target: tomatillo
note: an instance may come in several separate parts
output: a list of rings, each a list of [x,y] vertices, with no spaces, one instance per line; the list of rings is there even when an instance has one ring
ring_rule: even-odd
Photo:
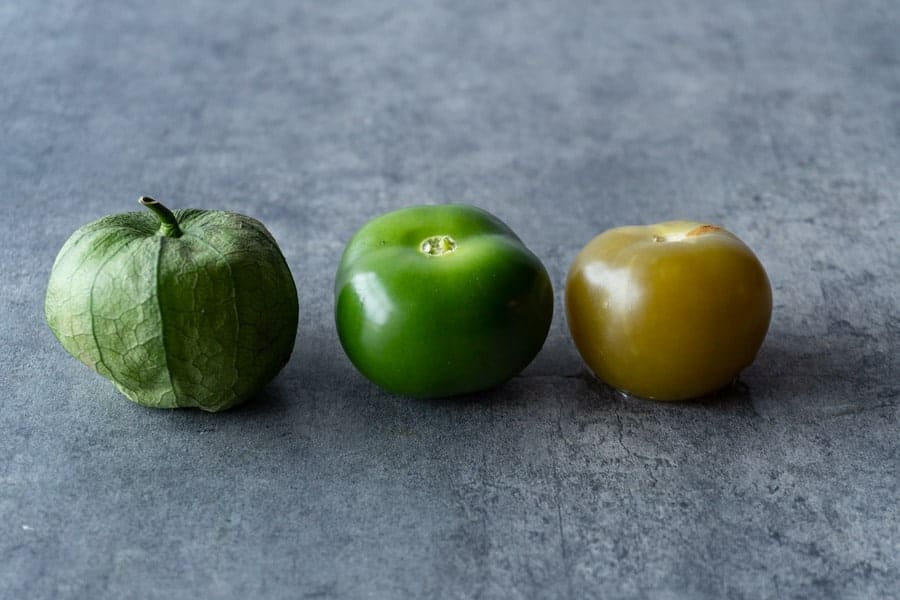
[[[496,386],[518,373],[533,360],[546,339],[552,317],[554,295],[548,274],[541,262],[504,223],[484,210],[468,205],[414,206],[385,214],[367,223],[351,238],[343,254],[335,281],[335,317],[339,339],[348,357],[362,374],[389,392],[416,397],[441,397],[468,393]]]
[[[688,221],[674,221],[641,227],[619,227],[597,236],[580,251],[569,271],[565,293],[568,325],[579,352],[592,371],[611,386],[633,395],[660,400],[682,400],[706,395],[731,383],[754,359],[768,329],[772,307],[772,293],[766,272],[757,257],[741,240],[721,227]]]
[[[60,250],[52,269],[45,298],[45,314],[48,325],[67,352],[108,379],[129,399],[144,406],[159,408],[195,407],[212,412],[223,411],[250,398],[279,372],[293,351],[298,321],[298,298],[292,274],[274,238],[258,220],[226,211],[187,209],[172,211],[151,198],[142,197],[139,202],[148,210],[107,216],[76,231]]]

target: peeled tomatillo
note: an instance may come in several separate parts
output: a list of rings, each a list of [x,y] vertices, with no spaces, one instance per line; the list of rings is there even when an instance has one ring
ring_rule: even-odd
[[[495,386],[515,375],[531,362],[545,342],[552,316],[553,294],[548,274],[539,259],[527,249],[509,227],[488,212],[469,205],[414,206],[385,214],[364,225],[350,240],[342,256],[335,284],[337,334],[347,355],[362,374],[389,392],[416,397],[441,397],[467,393]]]
[[[45,303],[45,319],[65,350],[112,382],[128,398],[141,405],[158,408],[197,407],[214,413],[246,400],[273,378],[287,361],[293,349],[298,320],[298,298],[292,275],[274,238],[258,220],[231,212],[190,209],[171,211],[152,199],[143,196],[139,202],[149,210],[112,215],[83,226],[70,237],[58,254],[50,276]]]
[[[592,371],[611,386],[634,395],[659,400],[682,400],[706,395],[732,382],[754,359],[768,329],[772,307],[771,289],[765,270],[753,252],[735,235],[718,226],[686,221],[672,221],[654,225],[613,228],[596,237],[580,251],[569,271],[565,294],[568,325],[579,352]]]

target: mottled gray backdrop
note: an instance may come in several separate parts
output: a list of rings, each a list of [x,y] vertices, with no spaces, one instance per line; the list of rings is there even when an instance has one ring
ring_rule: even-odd
[[[900,587],[900,431],[900,241],[900,5],[895,0],[593,1],[206,1],[114,2],[5,0],[0,7],[0,403],[0,599],[112,598],[896,598]],[[142,193],[179,207],[230,209],[265,221],[286,253],[300,290],[301,322],[293,360],[255,402],[225,414],[153,411],[128,403],[110,384],[64,353],[42,321],[43,292],[55,252],[78,226],[110,213],[131,210]],[[410,203],[473,202],[505,219],[546,264],[558,293],[554,323],[544,349],[527,371],[498,390],[461,400],[415,401],[381,393],[355,372],[339,347],[332,320],[332,282],[340,252],[352,232],[372,216]],[[567,267],[581,245],[607,227],[681,217],[722,223],[746,240],[768,268],[774,289],[774,318],[765,346],[737,389],[708,402],[671,405],[623,399],[587,375],[568,336],[560,300]]]

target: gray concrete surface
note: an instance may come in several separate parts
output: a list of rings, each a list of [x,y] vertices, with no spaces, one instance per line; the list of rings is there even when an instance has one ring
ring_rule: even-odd
[[[899,415],[900,401],[900,6],[892,0],[602,2],[364,1],[16,2],[0,4],[0,340],[0,598],[872,598],[900,596]],[[135,406],[61,350],[42,320],[42,299],[52,259],[72,230],[105,214],[135,209],[139,194],[152,195],[174,206],[231,209],[264,220],[281,244],[298,282],[302,313],[294,359],[254,403],[229,413],[159,412]],[[332,321],[332,280],[342,246],[358,226],[383,211],[418,202],[475,202],[506,220],[546,263],[558,292],[550,339],[532,366],[501,389],[462,400],[416,402],[382,393],[356,373],[339,347]],[[679,217],[720,222],[747,240],[767,266],[774,286],[775,312],[767,343],[737,389],[709,402],[673,405],[623,399],[587,375],[570,341],[559,301],[567,266],[581,245],[606,227]]]

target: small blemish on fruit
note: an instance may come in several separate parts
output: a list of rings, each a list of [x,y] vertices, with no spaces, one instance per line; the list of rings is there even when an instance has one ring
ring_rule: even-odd
[[[709,224],[704,224],[699,226],[692,229],[686,233],[686,237],[689,237],[701,235],[718,231],[720,231],[722,228],[718,226]]]

